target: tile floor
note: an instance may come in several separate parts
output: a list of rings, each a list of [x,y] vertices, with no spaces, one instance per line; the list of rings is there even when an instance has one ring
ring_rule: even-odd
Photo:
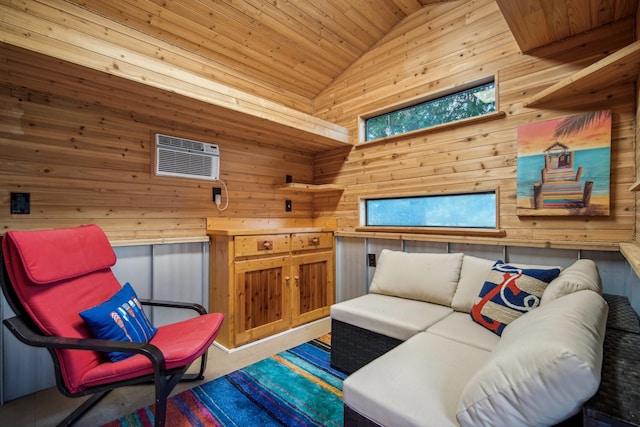
[[[326,318],[240,348],[231,351],[214,346],[210,349],[204,383],[211,380],[329,332],[330,328],[330,319]],[[11,401],[0,407],[0,425],[7,427],[44,427],[55,426],[86,398],[66,398],[54,387]],[[121,388],[113,391],[80,419],[74,426],[81,427],[95,427],[129,413],[141,407],[154,403],[154,395],[153,386],[147,385]],[[199,383],[178,384],[173,393],[174,394]],[[171,426],[170,420],[167,420],[167,427]]]

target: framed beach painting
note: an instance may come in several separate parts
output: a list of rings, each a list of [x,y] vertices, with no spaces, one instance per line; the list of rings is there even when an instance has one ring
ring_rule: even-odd
[[[602,110],[542,122],[523,125],[518,128],[517,155],[517,214],[523,216],[608,216],[610,212],[611,115],[611,110]]]

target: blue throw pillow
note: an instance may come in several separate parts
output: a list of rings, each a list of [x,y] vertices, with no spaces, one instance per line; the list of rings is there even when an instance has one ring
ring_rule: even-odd
[[[128,281],[122,288],[108,300],[97,306],[83,311],[79,313],[94,337],[102,339],[137,342],[149,342],[158,330],[151,323],[145,314],[134,290]],[[110,352],[106,354],[112,362],[123,360],[134,355],[134,353]]]
[[[505,327],[512,321],[523,314],[535,308],[539,305],[542,294],[547,285],[560,274],[560,268],[523,268],[506,264],[501,261],[497,261],[492,268],[479,294],[478,300],[473,306],[470,314],[473,320],[496,334],[501,335]]]

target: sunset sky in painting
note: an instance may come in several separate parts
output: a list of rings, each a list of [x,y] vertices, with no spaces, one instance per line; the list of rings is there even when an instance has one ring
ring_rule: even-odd
[[[611,116],[607,120],[603,120],[581,132],[570,136],[557,139],[553,137],[556,127],[565,117],[531,124],[523,125],[518,128],[518,156],[525,156],[542,154],[544,150],[557,141],[567,146],[573,151],[591,148],[597,148],[609,146],[611,139]]]

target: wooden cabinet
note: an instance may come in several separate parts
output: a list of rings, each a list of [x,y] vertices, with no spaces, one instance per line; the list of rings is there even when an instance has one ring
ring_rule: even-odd
[[[291,291],[292,299],[292,326],[297,326],[329,315],[329,307],[335,300],[334,237],[333,233],[326,232],[322,233],[292,233],[292,247],[291,268],[292,282]]]
[[[334,236],[332,231],[295,229],[295,232],[284,230],[255,235],[260,230],[240,230],[220,232],[208,232],[212,243],[210,269],[210,311],[224,312],[226,317],[216,341],[228,348],[233,348],[327,316],[335,299]]]
[[[233,266],[234,270],[233,289],[235,299],[234,320],[236,325],[234,341],[237,346],[288,329],[290,324],[289,265],[289,256],[278,256],[261,259],[234,261]]]

